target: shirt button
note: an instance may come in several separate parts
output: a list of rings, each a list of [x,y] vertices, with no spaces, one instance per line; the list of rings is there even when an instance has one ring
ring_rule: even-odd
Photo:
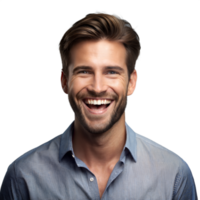
[[[72,157],[74,158],[75,157],[72,153]]]
[[[91,182],[95,180],[94,179],[92,176],[90,179]]]

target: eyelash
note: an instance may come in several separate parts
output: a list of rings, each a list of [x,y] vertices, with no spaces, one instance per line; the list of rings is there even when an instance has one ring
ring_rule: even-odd
[[[85,70],[83,71],[79,71],[78,74],[80,74],[82,72],[88,72]],[[111,72],[115,72],[115,74],[119,74],[117,72],[113,71],[108,71]]]

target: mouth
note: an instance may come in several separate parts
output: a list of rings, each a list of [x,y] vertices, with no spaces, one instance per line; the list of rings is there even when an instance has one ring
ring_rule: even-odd
[[[99,114],[97,115],[103,114],[110,108],[113,103],[113,101],[110,102],[112,103],[99,105],[94,105],[86,104],[83,100],[84,106],[86,110],[87,111],[91,114],[95,115]]]

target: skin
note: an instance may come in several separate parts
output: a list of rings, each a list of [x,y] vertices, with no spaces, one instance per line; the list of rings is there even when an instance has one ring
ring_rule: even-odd
[[[69,74],[68,79],[62,71],[61,82],[63,90],[68,95],[70,103],[75,114],[73,141],[73,147],[75,156],[82,160],[96,177],[98,185],[100,197],[102,196],[107,184],[107,182],[114,167],[119,160],[122,151],[125,144],[126,137],[125,126],[125,110],[127,96],[132,94],[136,86],[137,74],[134,69],[128,80],[128,70],[126,64],[126,48],[119,42],[102,39],[97,41],[84,41],[77,44],[71,49],[71,55],[72,61],[69,67]],[[90,99],[108,99],[112,101],[108,108],[101,110],[102,111],[88,109],[84,101],[89,98]]]

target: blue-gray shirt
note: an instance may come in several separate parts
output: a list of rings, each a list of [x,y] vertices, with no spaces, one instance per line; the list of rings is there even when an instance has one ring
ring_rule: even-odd
[[[73,122],[65,132],[48,142],[28,152],[20,157],[10,165],[3,182],[0,194],[0,200],[30,200],[100,200],[99,192],[96,177],[81,160],[74,155],[72,144]],[[114,168],[110,176],[105,190],[101,199],[106,200],[186,200],[196,200],[197,196],[194,181],[190,170],[188,166],[182,159],[172,152],[150,140],[136,133],[126,124],[126,141],[125,146],[118,162]]]

